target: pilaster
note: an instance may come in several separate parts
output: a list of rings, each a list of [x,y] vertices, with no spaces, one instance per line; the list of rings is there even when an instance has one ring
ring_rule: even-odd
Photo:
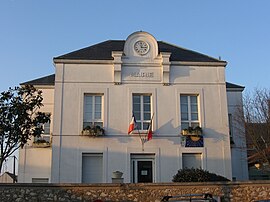
[[[170,57],[171,53],[165,52],[161,52],[160,54],[162,57],[162,79],[163,85],[167,86],[170,85],[170,66],[171,64],[169,58],[170,60]]]
[[[121,74],[122,68],[122,62],[121,58],[123,54],[123,52],[121,51],[112,51],[112,56],[114,59],[113,65],[114,83],[116,85],[120,85],[122,82]]]

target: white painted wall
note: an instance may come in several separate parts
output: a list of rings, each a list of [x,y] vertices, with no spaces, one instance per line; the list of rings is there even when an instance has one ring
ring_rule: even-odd
[[[19,150],[19,156],[18,179],[18,183],[32,183],[32,178],[48,178],[50,183],[51,175],[51,161],[52,151],[51,147],[45,148],[36,148],[32,146],[33,138],[24,146],[24,148]],[[52,87],[42,86],[36,87],[42,90],[43,100],[44,105],[41,109],[41,111],[51,114],[51,133],[53,129],[53,120],[54,114],[53,116],[54,96],[54,89],[52,85]]]
[[[111,182],[111,173],[116,170],[124,172],[124,182],[130,182],[130,154],[134,153],[150,153],[155,154],[155,182],[169,182],[178,169],[182,166],[181,156],[183,152],[201,152],[203,159],[203,168],[221,175],[231,178],[231,158],[228,128],[226,90],[224,76],[224,66],[198,66],[170,65],[170,86],[163,86],[163,62],[162,55],[155,55],[155,50],[147,56],[140,57],[133,51],[134,35],[131,40],[127,40],[125,47],[126,54],[121,61],[122,85],[114,85],[114,64],[105,63],[101,64],[68,64],[56,63],[55,110],[55,119],[54,136],[52,166],[52,182],[81,182],[82,153],[103,153],[104,177],[103,182]],[[205,148],[185,148],[181,146],[180,123],[180,93],[194,93],[199,94],[200,104],[200,117],[205,136]],[[142,152],[142,147],[138,135],[127,135],[127,130],[132,114],[132,93],[150,93],[152,97],[152,110],[155,114],[153,122],[154,138],[145,144],[145,150]],[[102,93],[104,97],[104,126],[107,136],[99,138],[92,138],[79,136],[82,130],[83,114],[83,97],[85,93]],[[136,78],[129,76],[134,72],[153,72],[154,76],[150,78]],[[150,45],[152,49],[156,46],[151,37]],[[146,41],[148,36],[144,36]]]
[[[242,93],[241,89],[237,89],[239,90],[228,90],[227,94],[228,106],[228,113],[232,115],[232,132],[233,140],[234,144],[231,144],[232,162],[232,176],[237,180],[248,180],[248,166],[247,161],[246,140],[244,128],[244,123],[239,122],[241,119],[239,117],[241,114],[239,110],[243,106],[242,99]]]

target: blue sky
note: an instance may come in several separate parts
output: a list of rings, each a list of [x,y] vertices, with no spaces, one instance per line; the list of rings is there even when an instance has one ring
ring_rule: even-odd
[[[247,0],[228,0],[224,1],[204,0],[187,0],[153,1],[138,0],[134,1],[120,0],[100,0],[96,1],[80,0],[48,0],[44,1],[28,0],[0,0],[0,51],[1,71],[0,92],[23,82],[54,73],[52,58],[108,39],[126,39],[128,35],[135,31],[142,30],[153,34],[157,40],[162,40],[189,49],[194,50],[217,58],[220,57],[228,62],[226,70],[226,77],[227,81],[246,86],[246,90],[251,90],[255,87],[269,87],[270,59],[270,0],[251,1]]]

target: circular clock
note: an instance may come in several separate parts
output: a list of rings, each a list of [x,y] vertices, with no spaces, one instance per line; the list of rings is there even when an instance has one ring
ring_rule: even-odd
[[[150,48],[148,43],[144,41],[140,41],[142,40],[138,41],[134,44],[134,49],[138,54],[143,55],[147,54],[149,50],[149,48]]]

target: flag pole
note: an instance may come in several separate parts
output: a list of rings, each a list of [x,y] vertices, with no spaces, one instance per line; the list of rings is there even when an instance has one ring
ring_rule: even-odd
[[[138,127],[136,127],[141,141],[142,145],[142,151],[144,151],[144,140],[140,133],[140,129],[139,131]]]

